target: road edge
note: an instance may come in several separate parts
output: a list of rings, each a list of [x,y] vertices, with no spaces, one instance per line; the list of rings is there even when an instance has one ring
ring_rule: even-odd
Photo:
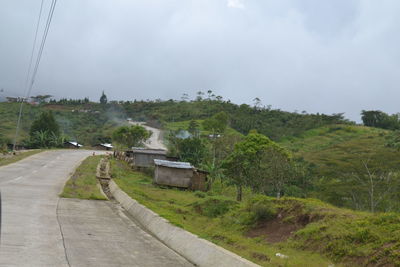
[[[130,197],[123,191],[118,186],[112,179],[109,183],[110,192],[113,196],[130,215],[144,228],[167,246],[190,261],[198,266],[210,266],[229,267],[233,266],[242,267],[255,267],[259,265],[249,261],[225,249],[180,228],[173,225],[168,221]]]

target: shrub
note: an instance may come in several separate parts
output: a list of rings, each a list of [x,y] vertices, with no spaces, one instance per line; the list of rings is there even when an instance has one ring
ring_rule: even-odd
[[[273,207],[269,205],[263,204],[259,203],[261,204],[257,204],[252,207],[252,211],[254,215],[254,218],[256,222],[264,220],[269,220],[275,218],[276,214],[276,209]]]
[[[206,194],[204,192],[200,191],[196,191],[194,194],[195,196],[201,198],[205,198],[206,196]]]
[[[228,212],[231,208],[238,204],[237,203],[237,202],[226,198],[220,197],[207,197],[202,200],[194,203],[193,205],[195,210],[199,213],[208,217],[214,218],[223,215]]]

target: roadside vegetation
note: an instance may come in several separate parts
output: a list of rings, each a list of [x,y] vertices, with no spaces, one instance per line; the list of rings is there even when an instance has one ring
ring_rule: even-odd
[[[17,152],[14,156],[12,153],[8,153],[1,155],[0,156],[0,166],[8,165],[9,164],[14,163],[21,160],[38,153],[42,152],[44,150],[40,150],[39,149],[35,150],[31,150],[22,152]]]
[[[103,156],[90,156],[84,160],[80,166],[76,169],[74,173],[71,177],[66,183],[63,190],[59,197],[70,198],[86,199],[101,200],[106,200],[106,197],[102,193],[98,184],[96,176],[96,169],[102,157]]]
[[[114,181],[130,196],[167,219],[173,224],[196,234],[263,266],[327,266],[334,263],[338,266],[374,266],[379,265],[400,266],[400,215],[395,213],[376,213],[358,212],[338,208],[314,199],[285,198],[277,199],[260,194],[256,194],[247,189],[243,193],[243,198],[241,202],[236,201],[236,191],[233,187],[216,181],[210,192],[193,192],[182,190],[159,187],[152,184],[152,177],[140,172],[134,171],[123,161],[111,160],[111,170]],[[276,256],[277,252],[289,257],[286,259]]]

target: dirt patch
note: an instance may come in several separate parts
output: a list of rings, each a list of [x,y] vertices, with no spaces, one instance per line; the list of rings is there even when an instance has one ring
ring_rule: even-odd
[[[261,253],[255,252],[253,252],[252,255],[252,257],[258,260],[263,261],[270,261],[270,258],[266,255]]]
[[[293,235],[293,233],[302,228],[302,226],[290,223],[285,223],[278,219],[272,219],[274,220],[261,222],[255,227],[247,232],[247,236],[252,238],[257,237],[264,236],[266,241],[272,243],[276,243],[284,241]]]
[[[293,236],[295,232],[303,228],[308,224],[313,221],[319,220],[319,217],[312,217],[308,214],[300,214],[296,216],[292,216],[288,213],[284,211],[280,211],[276,217],[272,219],[261,221],[254,227],[246,233],[246,236],[253,238],[256,237],[265,237],[265,240],[270,243],[276,243],[284,241]]]

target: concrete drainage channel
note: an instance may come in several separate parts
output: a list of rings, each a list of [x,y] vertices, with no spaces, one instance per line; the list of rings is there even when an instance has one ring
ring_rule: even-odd
[[[99,163],[96,170],[96,176],[100,184],[102,193],[110,200],[113,200],[114,198],[110,191],[109,185],[110,179],[111,181],[110,170],[110,163],[107,158],[102,158]]]
[[[207,266],[230,267],[234,266],[241,267],[253,267],[260,266],[233,253],[195,235],[171,224],[168,221],[149,209],[142,205],[122,191],[109,175],[110,165],[107,159],[102,159],[97,168],[97,177],[104,193],[108,198],[116,200],[136,222],[140,224],[142,228],[154,236],[170,248],[197,266]]]

